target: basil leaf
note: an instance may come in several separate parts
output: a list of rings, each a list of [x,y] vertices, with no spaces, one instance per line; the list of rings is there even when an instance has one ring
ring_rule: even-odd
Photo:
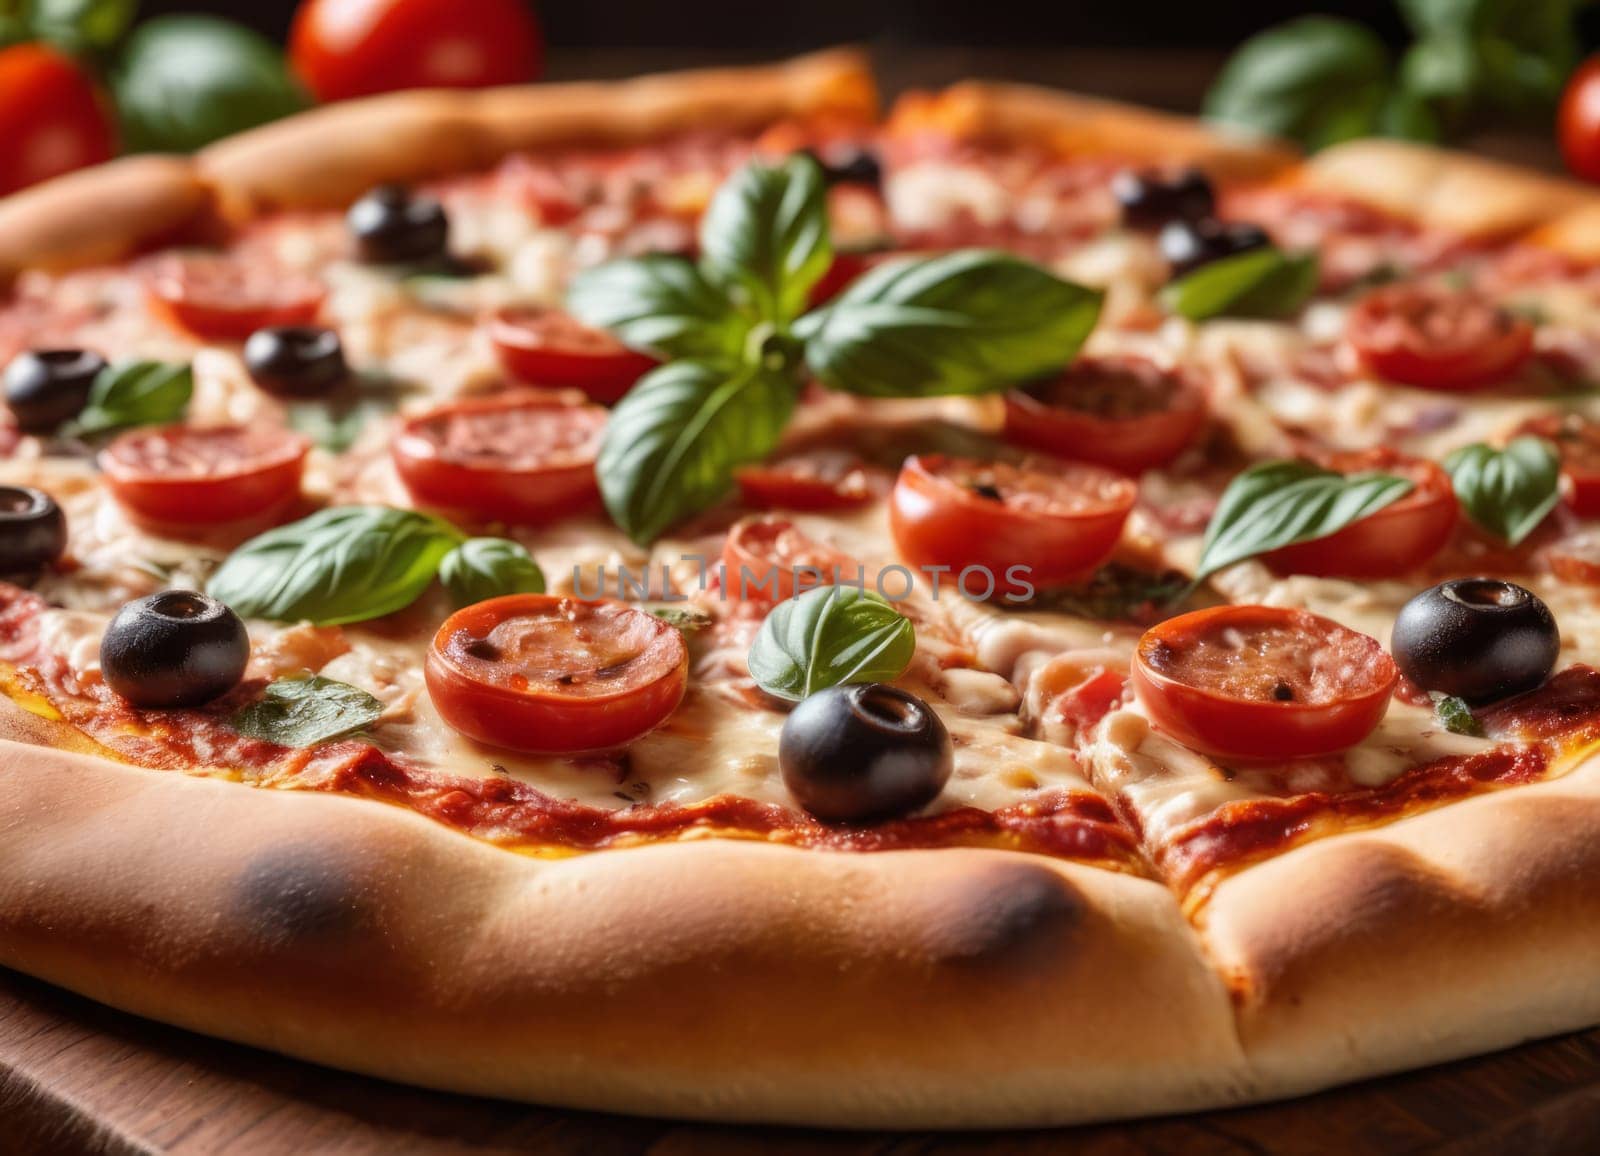
[[[734,468],[764,458],[776,445],[795,404],[797,388],[789,376],[753,366],[690,359],[663,365],[642,378],[611,413],[595,470],[607,510],[617,525],[637,543],[649,543],[682,518],[714,503],[731,488]]]
[[[176,422],[182,418],[193,392],[193,374],[189,364],[152,361],[136,361],[107,366],[95,379],[85,408],[68,427],[68,431],[79,436],[100,434],[131,426]]]
[[[1222,315],[1267,318],[1288,316],[1298,311],[1317,289],[1319,263],[1315,252],[1291,255],[1272,247],[1244,252],[1208,264],[1170,283],[1161,293],[1161,301],[1171,311],[1196,321]]]
[[[115,44],[132,23],[138,6],[137,0],[24,0],[22,8],[25,21],[40,37],[73,53],[89,50],[103,51]]]
[[[1415,487],[1409,479],[1378,473],[1343,475],[1297,459],[1265,462],[1238,474],[1226,489],[1206,530],[1200,562],[1193,580],[1196,584],[1225,567],[1280,547],[1323,538],[1401,499]]]
[[[648,606],[640,608],[686,634],[693,633],[711,626],[714,620],[706,611],[691,607],[675,606]]]
[[[326,509],[248,540],[233,552],[207,583],[207,591],[243,616],[288,621],[306,620],[319,625],[345,624],[379,617],[411,605],[433,579],[444,556],[463,540],[460,533],[440,519],[413,511],[373,506],[345,506]]]
[[[1003,389],[1059,369],[1071,361],[1097,322],[1103,293],[1059,279],[1042,268],[1004,253],[967,249],[927,259],[887,263],[866,273],[828,306],[799,320],[794,332],[805,341],[806,364],[829,386],[858,394],[889,397],[980,393]]]
[[[858,587],[835,585],[815,588],[778,604],[766,617],[751,648],[747,664],[753,678],[767,693],[796,702],[818,691],[840,684],[889,681],[904,673],[915,651],[914,625],[883,599]]]
[[[525,547],[514,541],[498,538],[471,538],[444,555],[437,574],[458,608],[503,595],[522,593],[542,593],[546,590],[544,574]]]
[[[811,157],[797,153],[777,166],[749,163],[722,184],[700,222],[700,248],[706,276],[724,288],[735,302],[761,319],[783,326],[805,311],[808,293],[833,263],[825,185],[821,168]]]
[[[661,254],[610,261],[577,274],[568,290],[567,309],[588,325],[611,330],[625,345],[671,357],[733,358],[740,355],[753,323],[737,311],[725,293],[706,278],[694,264],[680,257]]]
[[[1559,501],[1560,459],[1554,447],[1544,439],[1526,435],[1513,439],[1502,452],[1480,443],[1461,448],[1446,457],[1443,467],[1450,473],[1455,491],[1467,515],[1480,527],[1513,546],[1525,539],[1543,520]]]
[[[275,680],[267,686],[261,699],[242,708],[230,719],[234,729],[245,736],[290,747],[310,747],[370,725],[380,717],[384,708],[379,700],[357,687],[319,676]]]
[[[218,139],[306,108],[310,100],[288,71],[282,54],[269,40],[244,26],[207,15],[160,16],[142,23],[126,41],[112,81],[124,136],[130,151],[192,151]]]
[[[1436,692],[1432,694],[1437,722],[1451,733],[1476,737],[1483,737],[1484,731],[1481,723],[1477,720],[1468,704],[1459,697],[1444,695]]]
[[[1266,30],[1246,40],[1231,56],[1205,97],[1204,116],[1299,142],[1314,150],[1344,140],[1373,134],[1392,86],[1390,56],[1380,36],[1355,21],[1309,15]]]

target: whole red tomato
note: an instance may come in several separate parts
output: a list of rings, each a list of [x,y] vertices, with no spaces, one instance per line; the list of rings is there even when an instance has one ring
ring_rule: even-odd
[[[1558,133],[1560,146],[1567,168],[1576,175],[1590,181],[1600,182],[1600,54],[1588,59],[1573,73],[1564,90],[1558,113]]]
[[[0,50],[0,196],[49,178],[109,159],[116,151],[115,131],[105,103],[89,76],[69,57],[40,43],[24,43]]]
[[[429,87],[473,88],[524,82],[536,78],[542,63],[542,37],[529,0],[304,0],[297,12],[290,35],[290,56],[294,69],[320,100],[335,100],[406,88]]]

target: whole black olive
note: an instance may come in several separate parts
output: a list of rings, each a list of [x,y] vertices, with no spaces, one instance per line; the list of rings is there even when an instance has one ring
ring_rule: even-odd
[[[87,403],[94,381],[108,363],[98,353],[80,349],[28,350],[17,355],[7,367],[4,377],[5,400],[21,431],[32,433],[47,433],[81,413]]]
[[[887,684],[840,685],[817,693],[802,701],[788,716],[779,739],[779,767],[787,788],[800,804],[815,817],[829,822],[859,822],[907,815],[930,803],[939,794],[953,771],[953,747],[947,731],[935,711],[919,698]]]
[[[810,150],[805,150],[822,168],[825,182],[829,185],[842,184],[859,184],[876,188],[881,186],[883,178],[881,162],[873,151],[863,146],[855,146],[847,149],[839,148],[823,153]]]
[[[1213,262],[1243,253],[1268,247],[1273,243],[1267,233],[1257,225],[1240,222],[1225,223],[1212,220],[1174,221],[1163,227],[1158,237],[1158,246],[1175,279]]]
[[[331,329],[308,326],[283,326],[259,329],[245,343],[243,357],[252,378],[260,387],[272,393],[304,397],[321,395],[348,377],[349,370],[345,360],[339,335]]]
[[[383,185],[367,193],[350,208],[346,217],[347,225],[355,239],[361,260],[376,264],[414,264],[433,260],[446,255],[449,235],[449,221],[439,200],[396,185]]]
[[[66,522],[60,507],[48,493],[30,487],[0,486],[0,573],[11,575],[31,574],[56,561],[64,551],[67,539]]]
[[[1547,605],[1527,589],[1495,578],[1463,578],[1443,582],[1411,598],[1400,611],[1393,628],[1391,650],[1403,675],[1422,689],[1459,697],[1474,705],[1502,699],[1537,687],[1551,674],[1561,645],[1557,625]]]
[[[203,593],[170,589],[126,604],[109,623],[100,648],[101,673],[110,688],[136,706],[151,709],[200,706],[229,691],[241,680],[251,649],[244,623],[229,607]]]
[[[1172,221],[1197,221],[1211,217],[1215,210],[1215,193],[1209,178],[1201,171],[1190,168],[1171,172],[1124,170],[1112,178],[1111,191],[1120,207],[1123,225],[1133,229],[1156,229]]]

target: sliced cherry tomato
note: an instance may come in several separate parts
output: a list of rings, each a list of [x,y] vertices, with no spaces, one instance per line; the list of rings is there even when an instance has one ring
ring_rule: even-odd
[[[1140,357],[1082,358],[1054,378],[1006,394],[1004,436],[1012,443],[1134,474],[1170,461],[1193,441],[1204,423],[1206,408],[1203,390],[1191,375],[1180,370],[1166,369]]]
[[[1300,574],[1357,579],[1389,578],[1415,571],[1437,555],[1448,542],[1457,523],[1459,507],[1449,475],[1437,463],[1381,450],[1326,455],[1319,463],[1344,474],[1379,472],[1407,478],[1415,487],[1396,502],[1323,538],[1283,547],[1263,555],[1261,560],[1279,575]]]
[[[470,88],[522,83],[536,78],[542,63],[542,38],[530,4],[522,0],[303,0],[290,32],[290,58],[294,69],[322,102],[400,89],[437,87]]]
[[[1441,286],[1403,283],[1372,290],[1353,307],[1347,323],[1347,337],[1354,351],[1374,374],[1386,380],[1432,390],[1467,390],[1494,384],[1514,375],[1532,353],[1533,328],[1526,320],[1470,292],[1450,290]]]
[[[1600,423],[1581,414],[1546,415],[1526,421],[1517,432],[1546,438],[1558,448],[1562,464],[1561,487],[1566,505],[1581,518],[1600,517]]]
[[[1588,58],[1572,75],[1565,86],[1558,113],[1558,137],[1562,155],[1567,167],[1574,175],[1589,181],[1600,181],[1600,56]]]
[[[327,291],[322,283],[313,278],[219,254],[200,254],[165,258],[152,269],[144,284],[151,310],[183,331],[208,340],[243,340],[262,327],[308,325],[316,319]]]
[[[453,402],[405,419],[390,448],[399,475],[416,501],[481,519],[536,525],[594,508],[600,498],[593,470],[607,412],[599,406],[567,404],[552,396],[530,391],[514,392]]]
[[[99,454],[99,465],[114,499],[139,521],[163,527],[208,526],[263,517],[285,510],[298,498],[309,442],[301,436],[274,426],[196,428],[174,425],[136,429],[118,436]]]
[[[783,601],[816,586],[833,584],[841,578],[856,578],[858,564],[847,555],[811,537],[786,518],[765,517],[744,519],[731,528],[725,541],[722,556],[725,596],[750,601]]]
[[[538,753],[573,753],[622,747],[663,723],[677,707],[686,689],[688,654],[681,632],[657,617],[616,601],[587,601],[555,595],[523,594],[495,598],[466,607],[447,618],[434,637],[425,663],[425,679],[433,704],[446,723],[466,736],[491,745]]]
[[[499,310],[488,319],[489,338],[504,368],[522,382],[546,387],[579,389],[601,404],[614,404],[645,374],[658,364],[653,358],[625,347],[606,331],[590,327],[561,311],[535,308]]]
[[[1399,677],[1395,663],[1376,640],[1309,611],[1263,606],[1220,606],[1178,616],[1149,629],[1139,641],[1131,674],[1133,690],[1155,726],[1185,746],[1217,757],[1245,759],[1283,759],[1331,754],[1357,745],[1379,725]]]
[[[979,597],[991,582],[1001,595],[1026,596],[1030,587],[1049,587],[1084,578],[1112,554],[1137,495],[1137,485],[1129,478],[1095,466],[1042,459],[1018,464],[930,456],[913,456],[905,462],[890,499],[890,525],[900,553],[907,562],[926,571],[941,566],[958,578],[968,568],[977,568],[981,577],[962,582],[962,590]]]
[[[108,106],[86,72],[69,57],[42,43],[22,43],[0,50],[0,196],[69,171],[108,160],[117,152],[116,136]]]
[[[857,455],[845,450],[812,450],[787,455],[763,464],[739,468],[735,473],[744,506],[763,509],[775,508],[808,511],[847,509],[868,504],[888,491],[889,480],[885,472],[865,462]]]

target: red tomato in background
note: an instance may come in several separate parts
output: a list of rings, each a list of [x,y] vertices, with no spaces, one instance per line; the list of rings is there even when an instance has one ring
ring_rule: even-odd
[[[1600,54],[1584,62],[1573,74],[1566,86],[1559,107],[1557,129],[1560,148],[1567,167],[1573,174],[1589,181],[1600,182]]]
[[[535,79],[542,66],[542,36],[528,0],[303,0],[291,29],[289,47],[292,67],[320,100],[330,101],[407,88],[430,87],[474,88],[519,83]]]
[[[0,196],[50,178],[109,159],[116,153],[116,137],[110,113],[93,81],[71,58],[41,43],[26,43],[0,50]]]

